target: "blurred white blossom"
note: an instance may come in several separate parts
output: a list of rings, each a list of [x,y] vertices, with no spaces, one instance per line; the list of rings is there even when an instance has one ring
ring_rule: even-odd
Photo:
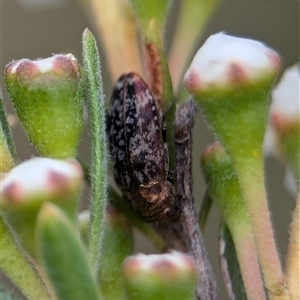
[[[269,116],[269,120],[268,127],[266,132],[264,146],[264,150],[266,155],[270,155],[279,156],[279,152],[277,142],[277,136],[276,129],[274,126],[275,118],[277,122],[279,117],[282,121],[291,122],[299,122],[300,118],[300,103],[299,105],[300,97],[300,69],[300,64],[298,63],[291,67],[286,70],[281,79],[279,83],[274,89],[272,93],[272,99]]]
[[[270,109],[268,127],[265,135],[264,150],[266,155],[272,155],[281,160],[285,160],[286,158],[284,153],[282,153],[282,144],[283,142],[282,137],[286,138],[292,128],[298,127],[299,132],[300,120],[300,64],[297,63],[285,71],[279,83],[274,89],[272,93],[272,101]],[[288,191],[295,195],[297,194],[298,187],[295,180],[294,171],[292,167],[288,165],[285,178],[285,185]]]

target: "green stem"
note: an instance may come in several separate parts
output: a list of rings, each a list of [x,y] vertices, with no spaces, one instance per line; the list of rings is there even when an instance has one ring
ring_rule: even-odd
[[[107,166],[108,158],[106,142],[106,131],[105,122],[106,118],[105,113],[105,106],[103,88],[102,84],[101,69],[99,55],[95,39],[90,31],[86,29],[83,34],[83,52],[85,76],[86,87],[88,98],[92,150],[91,157],[91,167],[90,171],[91,181],[91,210],[90,233],[90,251],[92,263],[95,268],[95,272],[99,270],[101,253],[100,255],[103,234],[103,229],[105,213],[105,209],[107,200]]]
[[[286,264],[286,275],[288,286],[289,292],[292,299],[296,299],[299,295],[299,289],[300,275],[299,271],[300,259],[300,205],[300,195],[299,193],[296,205],[292,220],[290,234]]]
[[[240,186],[244,193],[245,202],[251,221],[258,253],[259,259],[264,277],[265,283],[270,299],[289,299],[289,298],[285,290],[285,280],[282,272],[271,223],[264,183],[264,173],[262,168],[263,164],[261,161],[259,164],[255,158],[254,161],[247,164],[248,168],[243,168],[243,172],[239,172],[241,168],[237,162],[236,168],[239,175]]]
[[[262,145],[263,141],[268,112],[268,98],[270,89],[274,80],[274,76],[272,75],[253,83],[242,85],[238,88],[213,88],[208,91],[200,92],[195,97],[201,107],[203,113],[206,117],[209,124],[230,157],[237,174],[247,210],[249,214],[258,252],[258,256],[261,266],[270,299],[289,299],[285,287],[285,279],[282,271],[274,237],[269,213],[264,182],[264,177]]]
[[[266,299],[260,268],[258,261],[258,257],[257,253],[256,246],[250,222],[246,216],[242,224],[239,217],[231,216],[231,219],[228,223],[228,227],[230,230],[235,247],[236,252],[242,277],[248,300],[254,300],[258,299],[262,300]]]
[[[216,142],[204,150],[201,157],[201,164],[204,176],[208,187],[207,194],[213,200],[220,210],[224,219],[224,223],[220,228],[220,235],[221,265],[224,272],[225,278],[229,275],[231,284],[227,285],[228,292],[236,295],[238,299],[261,300],[266,299],[258,259],[257,251],[251,224],[240,187],[237,175],[231,160],[218,142]],[[225,259],[222,264],[222,256]],[[243,277],[243,283],[240,282]]]

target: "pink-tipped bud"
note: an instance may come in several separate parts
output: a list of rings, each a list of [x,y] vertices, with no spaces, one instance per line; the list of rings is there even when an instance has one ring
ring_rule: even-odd
[[[192,299],[195,294],[195,269],[194,262],[190,256],[179,252],[174,251],[168,254],[152,255],[146,255],[140,254],[129,257],[124,261],[123,272],[128,295],[135,295],[139,297],[133,299],[146,299],[149,294],[153,295],[153,299],[161,299],[159,300],[172,299],[177,300]]]
[[[6,66],[5,75],[6,86],[10,97],[17,115],[25,132],[33,144],[42,156],[57,158],[68,158],[75,157],[77,152],[77,148],[83,127],[83,102],[81,78],[78,61],[71,53],[66,55],[55,55],[49,58],[34,61],[27,59],[12,62]]]
[[[193,60],[190,67],[186,73],[184,79],[184,83],[189,92],[193,94],[213,88],[217,87],[222,88],[238,86],[242,84],[258,80],[272,74],[276,74],[279,67],[279,57],[274,51],[268,48],[263,44],[257,41],[243,38],[239,38],[227,35],[221,32],[213,35],[208,38],[204,44],[198,51]]]
[[[13,78],[19,81],[20,84],[32,84],[34,85],[45,84],[48,79],[50,84],[50,82],[55,80],[54,77],[62,79],[72,78],[77,79],[80,74],[79,66],[76,58],[71,54],[65,55],[55,55],[51,57],[44,59],[37,60],[33,61],[28,59],[23,59],[16,61],[11,62],[6,68],[6,73],[9,78]],[[48,73],[48,77],[38,77]],[[37,80],[36,82],[33,80]]]
[[[75,224],[77,222],[78,200],[82,188],[83,178],[83,173],[79,164],[74,160],[58,160],[46,158],[33,158],[13,168],[3,179],[0,186],[0,204],[3,216],[20,238],[22,245],[32,256],[36,256],[36,243],[35,239],[36,219],[40,209],[45,202],[53,202],[62,209]]]
[[[21,206],[28,202],[34,201],[38,199],[50,200],[63,198],[71,193],[72,194],[80,191],[82,186],[83,174],[81,167],[75,160],[71,160],[65,161],[46,158],[33,158],[19,165],[11,170],[5,177],[1,183],[0,192],[2,206],[10,207]]]

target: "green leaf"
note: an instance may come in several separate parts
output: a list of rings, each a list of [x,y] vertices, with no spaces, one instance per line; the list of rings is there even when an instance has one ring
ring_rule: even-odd
[[[237,257],[237,255],[230,231],[223,221],[219,229],[219,237],[220,259],[220,263],[223,275],[224,281],[226,284],[227,292],[230,299],[248,300],[245,290]]]
[[[91,158],[90,178],[91,186],[91,206],[90,239],[90,251],[92,263],[95,269],[95,273],[100,268],[101,246],[103,236],[103,232],[108,183],[107,174],[108,157],[106,141],[106,115],[104,94],[101,73],[101,68],[99,55],[95,38],[87,28],[83,34],[83,44],[84,78],[89,111],[90,129],[92,149]]]
[[[37,247],[40,257],[41,262],[46,272],[59,300],[81,300],[83,299],[96,300],[100,299],[92,269],[89,264],[89,260],[85,249],[81,241],[78,233],[71,222],[61,209],[55,205],[47,202],[41,209],[38,218],[36,230]]]
[[[4,221],[1,216],[0,221],[0,249],[1,254],[0,261],[0,268],[12,281],[22,292],[27,298],[28,300],[45,299],[51,299],[50,295],[47,291],[45,286],[41,279],[34,270],[32,266],[26,258],[25,253],[20,247],[13,237],[8,227]],[[0,295],[0,299],[5,299]]]

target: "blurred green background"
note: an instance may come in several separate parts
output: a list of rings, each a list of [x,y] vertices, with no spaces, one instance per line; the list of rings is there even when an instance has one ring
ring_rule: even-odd
[[[91,21],[83,12],[78,2],[71,0],[1,0],[0,13],[1,22],[0,49],[0,60],[1,84],[8,113],[14,113],[4,88],[3,75],[5,66],[9,61],[25,58],[43,58],[48,57],[55,53],[73,53],[81,62],[81,37],[83,30],[88,27],[95,32]],[[198,41],[198,48],[212,34],[223,30],[228,34],[261,40],[279,53],[282,61],[282,70],[299,60],[299,0],[222,0]],[[273,158],[267,158],[266,163],[266,179],[271,212],[279,248],[283,260],[286,252],[289,222],[294,205],[294,200],[284,187],[283,182],[285,167]],[[206,127],[199,112],[194,132],[194,180],[196,204],[198,209],[205,189],[199,165],[199,159],[202,149],[213,141],[213,137]],[[219,215],[215,207],[209,217],[208,222],[204,235],[206,245],[219,283],[223,285],[218,263],[218,244],[217,235]],[[19,156],[24,160],[36,154],[33,148],[28,142],[18,124],[13,127],[13,133]],[[176,17],[180,9],[180,1],[175,0],[173,4],[167,28],[167,49],[176,23]],[[154,251],[151,244],[136,232],[138,239],[136,250],[148,253]],[[81,141],[80,150],[82,156],[89,158],[89,149],[88,136],[85,132]],[[105,93],[109,99],[113,82],[104,76]],[[100,40],[98,40],[102,56],[103,74],[107,74],[107,67]],[[227,299],[222,288],[222,299]]]

